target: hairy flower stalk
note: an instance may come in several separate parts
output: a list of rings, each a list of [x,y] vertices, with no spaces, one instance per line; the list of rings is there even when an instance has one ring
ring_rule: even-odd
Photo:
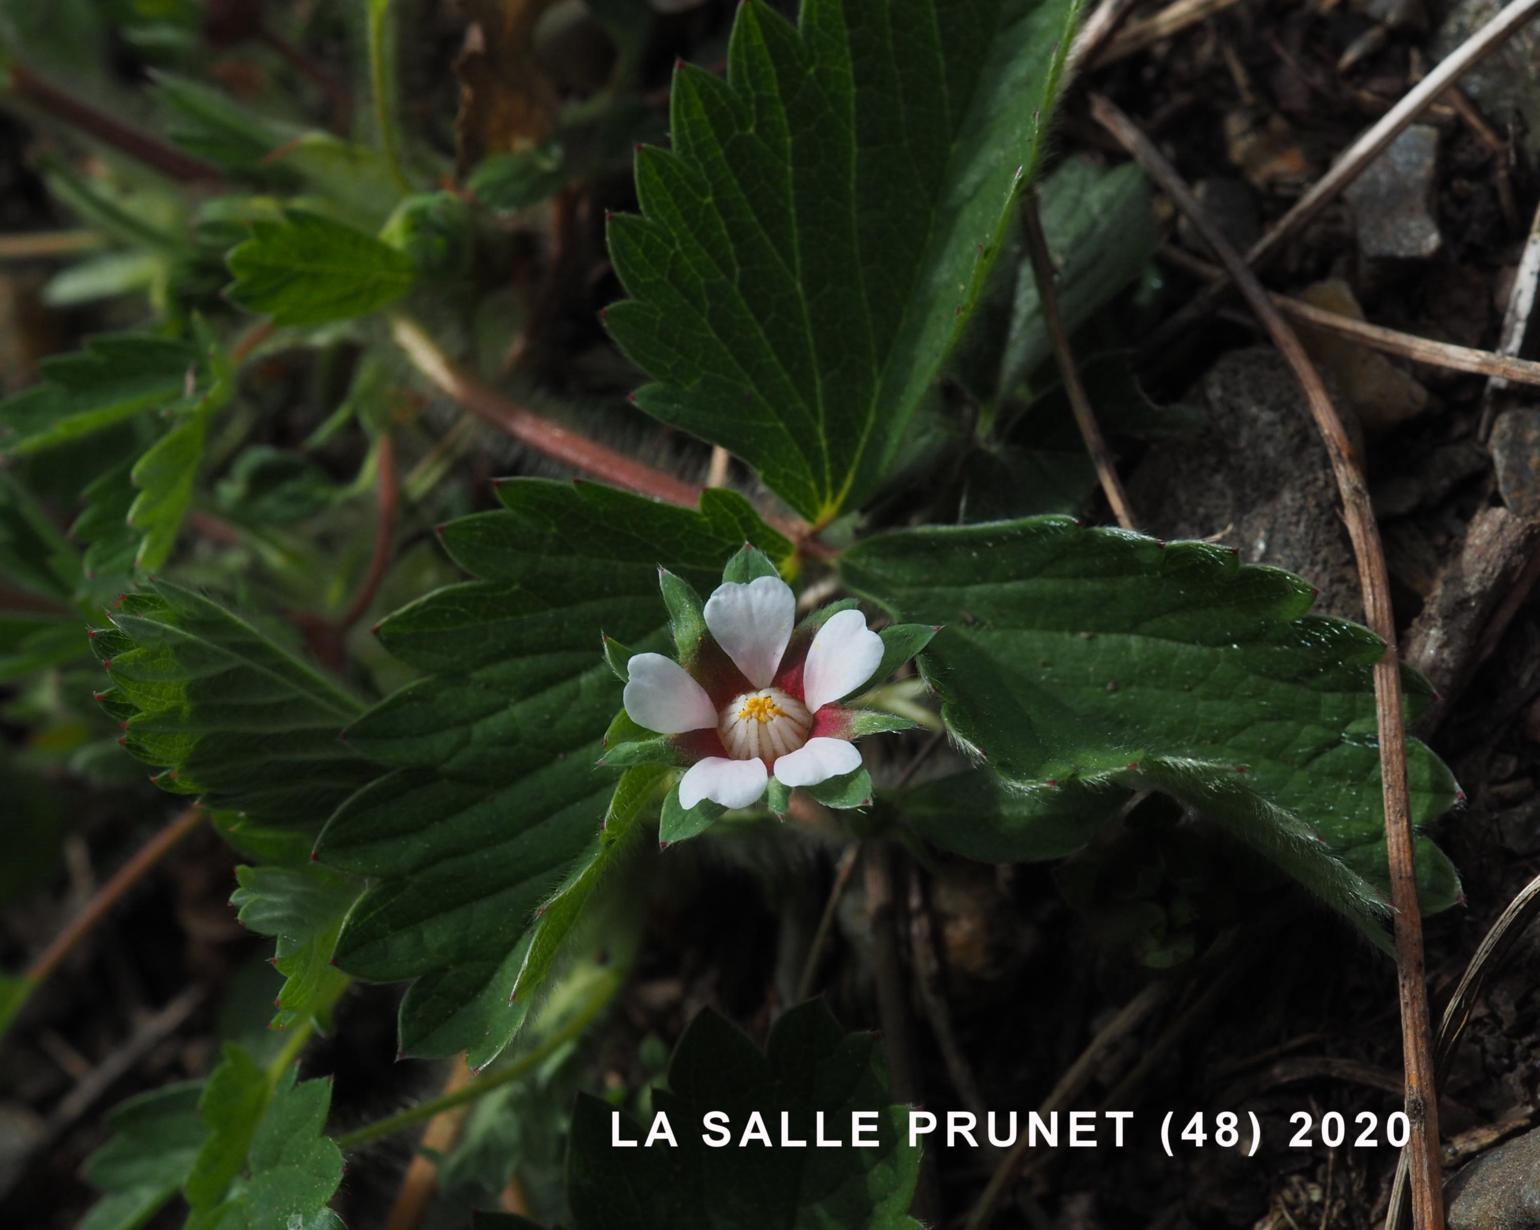
[[[795,594],[760,552],[747,547],[729,564],[725,578],[703,605],[684,582],[665,571],[660,578],[681,660],[656,653],[637,653],[624,660],[624,714],[638,730],[610,750],[605,763],[629,764],[658,759],[687,767],[677,786],[677,806],[687,813],[705,803],[730,810],[752,806],[770,792],[774,806],[793,788],[862,783],[836,806],[864,802],[869,791],[862,756],[854,742],[860,735],[906,728],[911,723],[892,715],[849,708],[839,703],[870,684],[886,661],[889,672],[923,646],[934,630],[908,625],[873,632],[861,612],[848,602],[813,613],[797,627]]]

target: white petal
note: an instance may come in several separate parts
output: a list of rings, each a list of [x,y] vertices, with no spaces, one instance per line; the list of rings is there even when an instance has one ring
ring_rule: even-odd
[[[705,604],[704,619],[711,634],[750,683],[757,688],[767,687],[772,681],[790,638],[795,618],[795,597],[790,587],[778,577],[762,576],[746,584],[725,583],[717,588]]]
[[[815,713],[823,706],[847,696],[869,680],[881,662],[884,650],[881,638],[867,628],[864,614],[855,608],[835,613],[818,629],[808,653],[804,668],[804,702],[809,711]]]
[[[642,653],[632,656],[627,664],[628,681],[623,691],[623,705],[628,716],[640,726],[662,734],[675,734],[716,726],[717,716],[713,704],[701,685],[675,661],[657,653]]]
[[[858,749],[850,741],[826,737],[818,737],[810,740],[801,748],[777,759],[774,764],[774,777],[786,787],[811,786],[853,772],[862,766],[862,758]]]
[[[739,760],[710,756],[698,762],[686,772],[679,785],[681,806],[687,811],[706,798],[728,809],[744,808],[756,802],[766,791],[768,775],[763,761],[758,759]]]

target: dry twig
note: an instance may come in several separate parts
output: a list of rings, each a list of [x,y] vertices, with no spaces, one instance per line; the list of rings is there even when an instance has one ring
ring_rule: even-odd
[[[1177,173],[1136,126],[1105,97],[1092,96],[1092,115],[1129,151],[1209,244],[1293,371],[1329,454],[1357,564],[1368,624],[1386,646],[1373,671],[1391,897],[1393,907],[1406,1087],[1406,1108],[1411,1127],[1408,1154],[1412,1171],[1413,1208],[1416,1230],[1442,1230],[1444,1223],[1436,1093],[1406,766],[1404,714],[1395,622],[1383,549],[1359,458],[1322,380],[1300,342],[1247,265],[1207,216]]]
[[[1132,509],[1078,370],[1058,306],[1057,275],[1042,226],[1035,189],[1030,189],[1023,195],[1022,208],[1024,236],[1038,291],[1040,311],[1079,431],[1096,472],[1098,480],[1119,525],[1126,529],[1136,528]]]
[[[1287,316],[1321,330],[1379,351],[1430,366],[1540,387],[1540,363],[1499,353],[1432,340],[1340,314],[1288,296],[1269,292],[1269,298]],[[1222,271],[1210,262],[1168,244],[1159,253],[1162,259],[1197,276],[1209,278],[1222,276]]]
[[[1487,933],[1469,963],[1441,1018],[1436,1057],[1437,1070],[1440,1076],[1446,1072],[1476,1004],[1491,978],[1504,964],[1522,935],[1540,912],[1540,876],[1536,876],[1516,895]],[[1386,1230],[1399,1230],[1406,1220],[1407,1162],[1404,1155],[1398,1166],[1385,1223]]]

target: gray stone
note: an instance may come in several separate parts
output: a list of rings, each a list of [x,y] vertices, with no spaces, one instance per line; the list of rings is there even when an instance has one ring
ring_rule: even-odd
[[[1449,1230],[1540,1230],[1540,1129],[1535,1129],[1503,1145],[1484,1153],[1469,1163],[1452,1178],[1446,1188]]]
[[[1162,442],[1151,449],[1131,478],[1129,495],[1142,529],[1166,537],[1212,538],[1237,548],[1245,562],[1272,564],[1298,573],[1321,589],[1318,610],[1362,620],[1361,597],[1350,543],[1340,517],[1337,490],[1330,463],[1288,366],[1271,348],[1258,347],[1225,354],[1184,400],[1205,410],[1206,427],[1199,435]]]
[[[1530,20],[1481,62],[1462,75],[1460,84],[1491,124],[1503,131],[1516,117],[1523,126],[1518,138],[1532,160],[1540,161],[1540,71],[1540,23]],[[1434,42],[1433,56],[1441,61],[1504,8],[1506,0],[1458,0],[1440,28]]]
[[[1400,134],[1345,191],[1355,216],[1359,253],[1369,259],[1424,259],[1436,254],[1443,240],[1431,211],[1436,180],[1439,132],[1428,125],[1413,125]]]
[[[1540,517],[1540,408],[1516,407],[1501,412],[1494,422],[1489,442],[1499,490],[1504,503],[1512,512],[1524,517]]]

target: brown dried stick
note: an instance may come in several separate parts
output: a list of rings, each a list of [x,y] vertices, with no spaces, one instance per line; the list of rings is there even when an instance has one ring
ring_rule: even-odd
[[[1142,132],[1104,96],[1092,95],[1092,115],[1124,146],[1201,234],[1217,256],[1295,374],[1330,458],[1358,565],[1367,621],[1386,647],[1373,672],[1392,904],[1395,912],[1395,936],[1406,1087],[1406,1109],[1411,1129],[1408,1152],[1412,1181],[1414,1223],[1418,1230],[1443,1230],[1444,1217],[1434,1068],[1406,769],[1404,716],[1395,625],[1384,553],[1360,463],[1352,443],[1320,377],[1299,340],[1239,254],[1209,220],[1181,178]]]
[[[1482,375],[1495,379],[1540,387],[1540,363],[1494,352],[1442,342],[1399,331],[1325,309],[1285,295],[1269,293],[1270,300],[1286,315],[1321,330],[1376,350],[1430,366]],[[1160,258],[1175,266],[1200,277],[1213,278],[1224,276],[1222,271],[1210,262],[1167,244],[1159,253]]]
[[[122,153],[174,181],[210,184],[220,184],[224,178],[222,171],[211,163],[194,157],[128,125],[116,117],[84,102],[20,64],[12,63],[6,72],[12,97]]]
[[[1023,196],[1022,209],[1025,241],[1038,290],[1040,310],[1078,429],[1094,467],[1103,492],[1120,526],[1126,529],[1136,528],[1132,509],[1077,368],[1058,306],[1057,275],[1042,226],[1036,191],[1030,188]]]

